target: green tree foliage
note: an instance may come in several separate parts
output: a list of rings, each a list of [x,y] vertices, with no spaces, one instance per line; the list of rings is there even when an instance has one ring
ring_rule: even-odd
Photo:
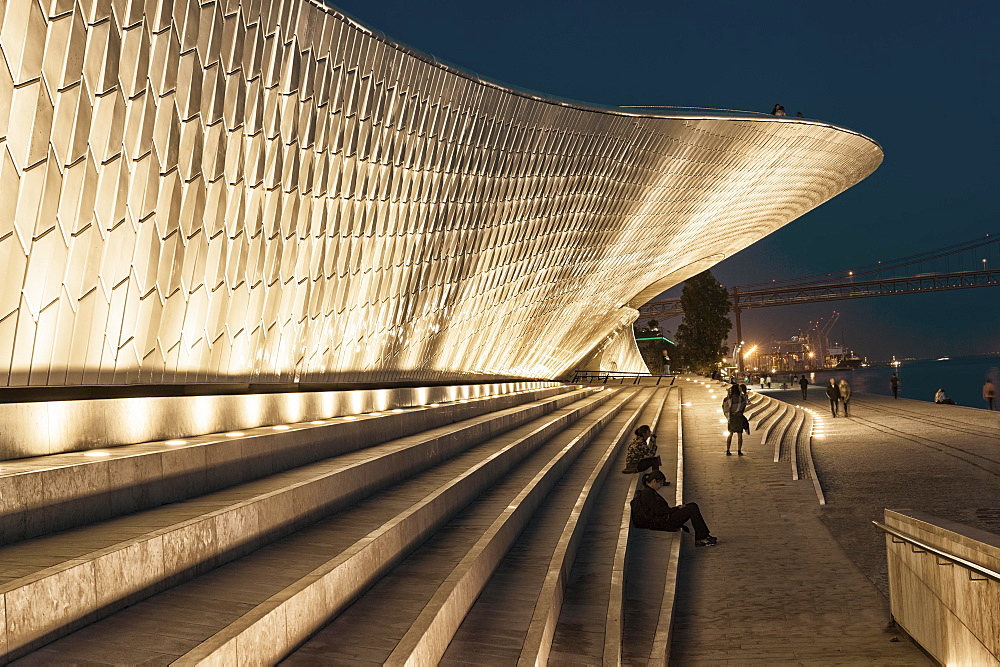
[[[730,305],[729,294],[708,270],[685,281],[681,297],[681,301],[684,317],[676,333],[680,362],[691,370],[709,375],[718,367],[718,363],[728,354],[728,347],[723,344],[732,326],[728,316]]]

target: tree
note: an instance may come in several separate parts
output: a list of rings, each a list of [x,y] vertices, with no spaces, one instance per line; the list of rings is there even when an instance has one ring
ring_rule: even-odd
[[[692,370],[709,375],[718,367],[718,363],[729,353],[724,343],[732,326],[728,316],[730,308],[729,296],[726,290],[709,271],[705,271],[685,281],[680,301],[685,316],[676,333],[680,362]]]

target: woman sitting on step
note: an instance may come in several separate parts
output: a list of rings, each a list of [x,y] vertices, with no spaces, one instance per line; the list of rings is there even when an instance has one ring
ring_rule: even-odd
[[[648,425],[642,425],[635,431],[635,435],[626,452],[626,464],[622,474],[633,474],[651,468],[656,471],[660,470],[661,462],[660,457],[656,455],[656,438]]]

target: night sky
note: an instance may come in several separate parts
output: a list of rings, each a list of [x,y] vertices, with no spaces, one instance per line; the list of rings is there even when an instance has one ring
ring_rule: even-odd
[[[619,2],[511,0],[505,3],[411,0],[340,0],[334,4],[363,23],[413,47],[483,76],[553,96],[608,105],[669,105],[767,111],[780,102],[792,116],[795,112],[862,132],[882,144],[886,157],[881,167],[867,180],[712,269],[727,288],[837,271],[895,259],[1000,232],[997,192],[1000,174],[1000,1],[927,2],[927,0],[823,3],[797,2]],[[1000,352],[1000,287],[753,310],[744,315],[744,340],[786,339],[836,309],[841,314],[832,336],[870,359],[917,358]],[[953,258],[950,270],[982,268],[980,255]],[[680,320],[667,320],[662,326],[674,330]],[[914,272],[943,270],[931,265]],[[990,266],[1000,257],[994,248]]]

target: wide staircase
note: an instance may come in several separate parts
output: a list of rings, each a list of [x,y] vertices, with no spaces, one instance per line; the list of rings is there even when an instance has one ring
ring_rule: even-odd
[[[127,445],[99,453],[76,452],[4,462],[0,469],[0,613],[0,655],[18,664],[267,663],[380,664],[545,664],[663,664],[667,660],[680,534],[631,530],[628,505],[640,476],[621,474],[626,446],[639,423],[653,426],[667,477],[676,483],[663,491],[672,505],[680,500],[681,387],[561,385],[293,424],[278,424],[178,440]],[[766,400],[756,400],[757,415],[789,430],[798,428]]]

